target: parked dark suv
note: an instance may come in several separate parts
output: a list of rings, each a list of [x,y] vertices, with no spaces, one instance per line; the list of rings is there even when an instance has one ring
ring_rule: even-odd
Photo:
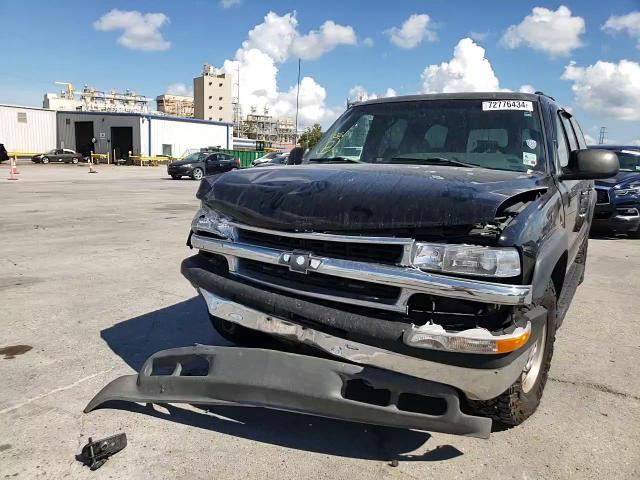
[[[0,163],[10,159],[9,158],[8,153],[4,145],[5,144],[0,144]]]
[[[615,176],[619,164],[614,152],[588,149],[575,118],[546,95],[503,92],[425,95],[379,99],[351,105],[298,165],[255,168],[204,178],[197,193],[202,205],[193,220],[187,244],[198,252],[182,262],[182,273],[204,298],[212,324],[222,336],[244,347],[194,346],[162,351],[148,359],[138,376],[124,376],[107,385],[87,406],[88,411],[111,399],[144,403],[182,402],[200,404],[223,402],[273,408],[374,424],[488,438],[494,420],[503,425],[518,425],[535,412],[541,400],[549,372],[556,335],[586,270],[589,231],[596,199],[593,179]],[[287,351],[271,348],[274,338],[303,347]],[[189,366],[198,364],[200,373],[189,375]]]
[[[595,184],[597,199],[592,227],[594,231],[605,232],[625,233],[634,238],[640,238],[640,146],[616,146],[596,145],[589,148],[610,150],[618,156],[620,164],[620,170],[617,176],[607,179],[596,180]]]
[[[212,152],[195,152],[180,160],[169,163],[167,167],[168,174],[174,179],[179,179],[184,176],[188,176],[194,179],[199,180],[206,176],[229,171],[240,168],[240,160],[226,153]]]

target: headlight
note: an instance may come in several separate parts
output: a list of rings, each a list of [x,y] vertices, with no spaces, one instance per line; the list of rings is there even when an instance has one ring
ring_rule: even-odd
[[[224,238],[232,238],[234,228],[229,223],[229,219],[221,215],[203,204],[196,214],[192,222],[192,232],[203,231],[217,235]]]
[[[453,245],[430,243],[417,243],[412,263],[415,267],[438,272],[497,277],[511,277],[519,275],[521,271],[519,254],[515,248],[497,248],[467,245]]]
[[[640,183],[634,183],[627,186],[628,187],[618,188],[614,189],[616,196],[637,195],[640,195]]]
[[[190,163],[182,165],[182,167],[187,168],[191,168],[194,166]]]

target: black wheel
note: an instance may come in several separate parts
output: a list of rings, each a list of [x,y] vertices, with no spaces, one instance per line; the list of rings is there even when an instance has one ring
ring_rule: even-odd
[[[50,163],[49,162],[49,158],[47,157],[42,157],[41,162],[41,163],[46,164]]]
[[[204,174],[203,170],[200,168],[195,168],[192,173],[192,178],[196,180],[200,180],[203,178]]]
[[[550,279],[542,300],[539,304],[547,309],[548,313],[547,322],[530,352],[528,360],[520,377],[502,394],[496,398],[484,401],[468,400],[469,406],[474,413],[491,418],[504,426],[514,426],[522,423],[535,412],[540,403],[547,380],[553,352],[556,329],[557,300],[553,283]]]
[[[171,177],[172,179],[177,180],[181,179],[181,176],[179,175],[171,175]]]
[[[247,346],[258,346],[264,343],[265,337],[269,337],[267,335],[260,332],[255,331],[234,323],[209,314],[209,318],[213,327],[223,338],[235,344]]]
[[[73,165],[74,164],[78,164],[78,158],[74,157],[72,160]]]
[[[640,227],[638,230],[634,231],[630,231],[628,232],[628,236],[633,239],[640,239]]]

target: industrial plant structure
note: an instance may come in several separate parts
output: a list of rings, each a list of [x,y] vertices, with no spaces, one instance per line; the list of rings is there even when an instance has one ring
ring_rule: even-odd
[[[232,76],[206,63],[200,76],[193,79],[194,95],[194,114],[195,118],[212,121],[227,122],[233,122],[232,91]]]
[[[54,82],[58,84],[67,86],[60,94],[50,93],[46,93],[43,102],[43,108],[58,110],[73,110],[103,112],[142,113],[149,113],[148,103],[153,99],[142,96],[131,90],[127,90],[123,93],[117,92],[113,90],[107,92],[98,90],[94,87],[85,85],[82,91],[78,92],[71,83],[65,82]]]
[[[194,117],[194,98],[189,96],[176,95],[172,94],[163,94],[155,98],[158,112],[168,115],[172,115],[181,117],[192,118]]]

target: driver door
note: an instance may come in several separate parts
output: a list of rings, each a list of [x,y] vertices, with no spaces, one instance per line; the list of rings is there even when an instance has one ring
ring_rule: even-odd
[[[590,198],[591,186],[590,182],[582,180],[560,180],[559,187],[563,201],[565,217],[565,226],[569,242],[568,249],[569,261],[573,262],[580,246],[582,229],[586,227],[586,219],[590,204]],[[570,120],[570,115],[566,112],[562,110],[556,112],[556,167],[559,172],[568,165],[571,152],[580,149],[577,138]]]
[[[205,175],[211,175],[217,172],[219,168],[219,154],[213,154],[208,156],[204,162]]]

